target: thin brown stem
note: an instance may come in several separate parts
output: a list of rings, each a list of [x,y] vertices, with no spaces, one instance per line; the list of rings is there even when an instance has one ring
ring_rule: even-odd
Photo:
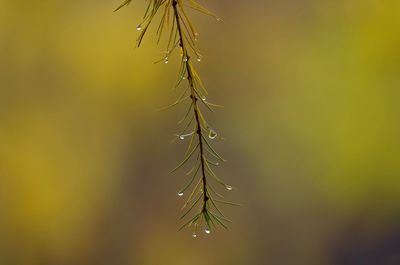
[[[207,211],[207,202],[209,199],[207,191],[207,180],[205,167],[204,152],[204,147],[202,131],[199,110],[198,101],[199,99],[195,90],[192,70],[191,69],[190,61],[191,59],[186,48],[178,9],[177,7],[178,3],[177,0],[173,0],[172,4],[179,37],[179,46],[181,46],[183,59],[186,65],[187,73],[187,77],[189,84],[193,108],[194,113],[196,122],[196,132],[198,136],[199,145],[200,149],[201,168],[203,192],[203,202],[202,211],[203,213]]]

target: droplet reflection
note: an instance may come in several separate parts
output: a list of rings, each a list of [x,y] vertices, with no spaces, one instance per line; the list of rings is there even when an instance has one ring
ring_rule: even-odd
[[[217,137],[217,133],[212,129],[210,127],[209,131],[209,135],[208,135],[210,139],[215,139]]]

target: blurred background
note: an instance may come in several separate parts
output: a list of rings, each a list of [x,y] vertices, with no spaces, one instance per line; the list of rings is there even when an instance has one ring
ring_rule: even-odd
[[[210,93],[210,101],[225,105],[224,109],[209,116],[213,126],[226,140],[214,144],[229,161],[217,171],[235,189],[226,195],[229,200],[242,203],[243,207],[223,209],[234,222],[228,231],[221,230],[193,239],[190,231],[177,232],[182,201],[175,193],[186,183],[183,174],[168,175],[169,171],[181,160],[186,142],[170,143],[178,129],[176,123],[184,113],[183,107],[161,113],[155,110],[172,102],[176,95],[172,90],[177,75],[178,57],[166,65],[153,63],[161,58],[165,45],[154,45],[154,27],[146,38],[142,48],[135,49],[136,28],[144,12],[145,1],[133,1],[131,5],[117,13],[111,12],[120,4],[120,0],[98,1],[34,1],[0,0],[0,263],[6,265],[103,265],[169,265],[240,265],[244,264],[299,265],[400,265],[400,50],[400,2],[387,0],[308,0],[200,1],[225,19],[220,23],[203,15],[191,13],[200,33],[199,46],[204,58],[197,66]]]

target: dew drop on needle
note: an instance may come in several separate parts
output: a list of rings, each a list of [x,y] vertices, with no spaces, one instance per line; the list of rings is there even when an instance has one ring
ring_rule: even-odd
[[[209,135],[208,135],[210,139],[215,139],[217,137],[217,133],[212,129],[209,129]]]

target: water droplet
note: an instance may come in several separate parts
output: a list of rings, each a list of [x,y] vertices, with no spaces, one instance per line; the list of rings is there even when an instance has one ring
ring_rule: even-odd
[[[234,188],[233,187],[228,185],[226,185],[226,189],[230,191]]]
[[[217,137],[217,133],[212,129],[210,127],[209,131],[209,135],[208,135],[210,139],[215,139]]]
[[[182,81],[183,80],[187,78],[185,76],[181,76]]]
[[[141,31],[142,29],[141,25],[138,25],[136,29],[138,30],[136,31]]]
[[[201,62],[201,58],[200,57],[196,59],[198,60],[196,61]]]
[[[176,194],[180,197],[181,197],[185,194],[183,192],[179,192]]]
[[[219,162],[216,162],[215,165],[218,166],[219,164]]]
[[[215,19],[219,22],[223,21],[222,18],[218,17]]]
[[[188,60],[187,56],[186,58],[185,56],[183,59],[184,62],[187,62]]]
[[[181,135],[178,137],[182,140],[186,139],[185,138],[185,136]]]
[[[169,60],[167,56],[164,60],[164,63],[167,64],[169,63]]]
[[[195,234],[194,232],[192,235],[193,238],[196,238],[197,236],[196,232]]]
[[[201,98],[204,102],[206,99],[206,97],[204,96]]]
[[[208,228],[204,228],[206,229],[204,230],[206,234],[210,234],[211,232],[211,230],[207,227]]]

